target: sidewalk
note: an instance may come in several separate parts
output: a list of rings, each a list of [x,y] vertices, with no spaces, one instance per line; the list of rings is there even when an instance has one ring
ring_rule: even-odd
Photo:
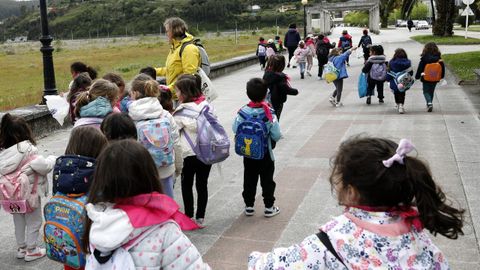
[[[427,113],[420,83],[416,83],[406,96],[406,115],[399,115],[395,110],[393,96],[386,85],[385,96],[386,104],[380,105],[374,97],[370,106],[358,99],[356,84],[363,60],[351,55],[350,79],[345,80],[343,100],[345,107],[333,108],[327,100],[334,87],[311,76],[301,81],[298,69],[286,69],[292,78],[292,85],[301,91],[297,97],[289,96],[282,115],[281,126],[285,138],[279,142],[275,150],[276,160],[276,203],[281,209],[281,214],[268,220],[262,216],[263,206],[261,197],[257,197],[256,216],[246,218],[243,214],[244,203],[241,196],[243,177],[242,159],[232,152],[231,157],[219,166],[213,166],[209,184],[209,201],[206,214],[206,228],[187,234],[213,269],[246,269],[248,255],[252,250],[267,251],[279,246],[287,246],[301,241],[307,236],[317,232],[320,225],[342,212],[331,192],[328,180],[330,166],[329,160],[342,140],[356,134],[365,133],[395,139],[410,138],[416,146],[420,157],[428,161],[436,180],[453,200],[467,210],[466,215],[465,235],[456,240],[449,240],[443,237],[436,237],[432,240],[442,249],[450,263],[451,269],[480,269],[479,241],[480,237],[480,140],[480,122],[472,105],[461,88],[452,84],[454,80],[448,77],[448,86],[437,88],[433,113]],[[213,103],[222,123],[231,136],[231,124],[238,109],[248,101],[245,92],[245,84],[250,78],[263,76],[258,66],[253,66],[214,80],[221,96]],[[0,252],[0,269],[61,269],[60,265],[47,259],[27,264],[14,258],[15,242],[11,217],[0,211],[0,240],[4,245]],[[407,39],[408,30],[384,30],[381,35],[372,37],[374,43],[380,43],[385,47],[387,58],[391,57],[395,48],[404,47],[417,68],[422,45]],[[61,131],[38,142],[41,153],[58,155],[63,152],[69,135],[69,131]],[[359,40],[361,29],[348,29],[353,32],[354,44]],[[175,193],[177,201],[181,204],[180,186],[177,181]],[[340,29],[335,29],[331,41],[337,41]],[[466,48],[454,48],[461,51]]]

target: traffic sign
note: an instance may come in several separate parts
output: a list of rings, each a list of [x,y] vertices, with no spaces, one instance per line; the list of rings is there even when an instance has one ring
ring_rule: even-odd
[[[472,10],[468,5],[465,10],[462,12],[461,16],[468,16],[466,15],[470,16],[473,16],[474,14]]]
[[[465,5],[469,5],[473,4],[475,0],[462,0],[462,1]]]

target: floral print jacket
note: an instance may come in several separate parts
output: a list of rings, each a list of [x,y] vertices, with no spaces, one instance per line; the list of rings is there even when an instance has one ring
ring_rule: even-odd
[[[322,231],[326,232],[333,246],[347,267],[354,270],[373,269],[399,270],[404,269],[412,270],[425,269],[439,270],[450,269],[443,254],[432,242],[426,231],[418,231],[412,226],[408,226],[407,231],[395,230],[398,224],[405,224],[400,216],[385,212],[370,212],[355,208],[348,208],[344,214],[335,218],[321,227]],[[348,269],[327,249],[315,234],[304,239],[300,244],[296,244],[287,248],[278,248],[268,253],[254,252],[250,254],[248,269],[252,270],[289,269],[313,269],[317,270],[326,269]]]

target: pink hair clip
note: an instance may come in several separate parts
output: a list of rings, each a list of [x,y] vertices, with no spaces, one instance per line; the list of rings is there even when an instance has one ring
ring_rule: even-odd
[[[390,168],[393,164],[394,162],[398,162],[398,163],[403,165],[405,156],[413,150],[415,149],[415,146],[407,139],[402,139],[399,143],[398,147],[395,154],[390,158],[382,161],[385,167]]]

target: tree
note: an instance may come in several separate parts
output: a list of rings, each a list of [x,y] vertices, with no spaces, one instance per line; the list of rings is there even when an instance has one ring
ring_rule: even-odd
[[[436,14],[434,10],[432,16],[434,17],[432,18],[433,28],[432,26],[433,35],[438,36],[453,36],[453,25],[455,17],[455,0],[435,0],[436,10]],[[404,18],[409,17],[417,0],[407,0],[403,1],[402,8],[402,14]],[[433,4],[433,0],[431,0],[431,5]]]
[[[390,13],[395,7],[395,5],[400,1],[396,0],[381,0],[380,3],[380,8],[379,10],[381,22],[381,27],[383,28],[387,28],[388,26],[388,18]]]

